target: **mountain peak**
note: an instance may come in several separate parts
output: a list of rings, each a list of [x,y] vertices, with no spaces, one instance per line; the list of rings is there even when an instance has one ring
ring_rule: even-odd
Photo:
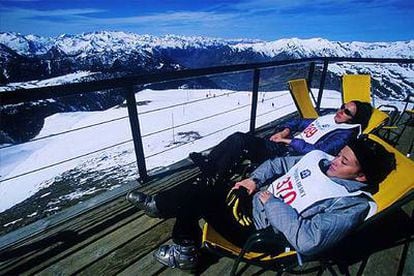
[[[184,36],[171,34],[160,36],[154,36],[146,34],[141,35],[129,32],[117,31],[96,31],[77,35],[63,34],[55,38],[42,37],[34,35],[23,35],[11,32],[0,33],[0,43],[14,50],[21,55],[33,56],[47,53],[54,46],[69,55],[75,55],[102,52],[109,50],[117,52],[150,51],[154,48],[163,49],[201,49],[211,47],[229,47],[238,52],[248,50],[272,58],[283,52],[287,52],[294,57],[327,56],[337,56],[352,57],[356,55],[363,57],[413,57],[414,41],[380,42],[371,43],[363,42],[346,42],[332,41],[322,38],[310,38],[306,39],[292,38],[286,38],[273,41],[267,41],[248,39],[226,39],[198,36]]]

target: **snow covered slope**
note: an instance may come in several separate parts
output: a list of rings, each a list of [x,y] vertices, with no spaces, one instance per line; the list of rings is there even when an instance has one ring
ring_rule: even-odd
[[[35,138],[38,140],[0,149],[2,164],[0,168],[0,213],[0,224],[5,227],[12,227],[27,220],[31,220],[51,214],[101,192],[113,189],[136,178],[137,171],[126,106],[122,104],[107,110],[98,112],[74,112],[60,113],[47,117],[43,128]],[[145,90],[136,94],[138,104],[143,143],[148,169],[153,170],[169,165],[187,157],[189,152],[207,149],[235,131],[248,131],[249,124],[251,93],[225,90],[204,90],[167,90],[163,91]],[[258,126],[292,112],[293,103],[287,91],[268,93],[261,93],[257,121]],[[57,133],[76,129],[80,130],[53,137]],[[105,120],[110,122],[102,124]],[[89,125],[96,126],[84,128]],[[52,163],[57,165],[49,167]]]

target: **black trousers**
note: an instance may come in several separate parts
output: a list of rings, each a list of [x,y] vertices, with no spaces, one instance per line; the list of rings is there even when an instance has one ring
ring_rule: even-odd
[[[209,166],[220,176],[227,177],[231,174],[235,167],[241,163],[244,159],[248,159],[255,163],[261,163],[268,159],[280,156],[285,156],[289,151],[289,147],[282,143],[273,142],[267,139],[256,137],[247,133],[236,132],[225,139],[212,149],[208,157]]]
[[[174,242],[182,245],[191,242],[201,246],[201,230],[199,226],[199,219],[202,218],[208,222],[211,226],[228,240],[237,245],[242,246],[249,236],[256,231],[253,225],[246,227],[240,225],[234,218],[232,214],[232,209],[226,205],[225,199],[232,185],[224,185],[208,186],[204,183],[198,183],[188,184],[188,183],[157,194],[155,198],[157,206],[162,216],[167,217],[176,217],[176,221],[173,228],[172,237]]]
[[[202,218],[208,222],[212,227],[226,239],[236,245],[242,247],[250,236],[257,231],[253,225],[246,227],[241,225],[234,219],[231,208],[226,205],[225,200],[228,193],[232,185],[224,185],[208,186],[203,183],[187,183],[162,192],[157,194],[155,198],[158,209],[163,217],[176,217],[176,221],[173,228],[172,237],[173,241],[177,244],[184,245],[193,244],[199,246],[201,245],[202,232],[199,226],[199,219]],[[278,254],[284,251],[287,246],[291,247],[281,232],[275,233],[271,227],[262,230],[268,238],[267,242],[254,249],[258,252],[272,252],[272,254]]]

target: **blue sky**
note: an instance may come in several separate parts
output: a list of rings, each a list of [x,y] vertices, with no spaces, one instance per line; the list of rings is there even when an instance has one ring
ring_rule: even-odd
[[[355,1],[337,0],[333,1],[323,0],[232,0],[215,1],[211,0],[120,0],[116,1],[98,0],[0,0],[0,31],[9,31],[46,36],[55,36],[65,33],[70,34],[106,30],[113,30],[155,35],[173,34],[191,36],[203,36],[227,38],[255,38],[267,41],[293,37],[304,38],[322,37],[330,40],[349,41],[393,41],[414,39],[414,0],[371,0]]]

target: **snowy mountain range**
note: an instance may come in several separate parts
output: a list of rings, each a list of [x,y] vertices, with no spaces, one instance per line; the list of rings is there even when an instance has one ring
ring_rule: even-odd
[[[48,85],[60,79],[65,83],[72,81],[79,82],[130,75],[223,65],[323,56],[342,57],[409,58],[414,58],[414,40],[407,41],[371,43],[330,41],[320,38],[302,40],[297,38],[268,41],[240,39],[229,40],[203,37],[188,37],[169,35],[159,37],[132,33],[103,31],[76,35],[63,35],[56,37],[43,37],[13,33],[0,33],[0,81],[3,85],[0,91]],[[45,117],[60,112],[83,110],[103,110],[121,103],[124,99],[120,91],[108,91],[111,93],[95,93],[82,96],[84,100],[69,97],[33,104],[26,103],[17,107],[0,108],[0,114],[7,123],[2,125],[0,131],[0,143],[16,143],[32,138],[39,130]],[[369,73],[372,77],[373,93],[384,99],[402,99],[414,89],[414,65],[338,63],[329,66],[325,85],[327,89],[340,90],[340,76],[346,73]],[[179,87],[195,88],[226,89],[244,91],[251,89],[251,77],[249,72],[236,75],[157,84],[145,87],[156,89],[175,89]],[[300,65],[266,69],[261,76],[261,91],[285,90],[287,80],[306,76],[308,67]],[[314,78],[314,84],[319,83],[321,67],[317,67]],[[74,79],[70,76],[78,76],[80,71],[83,76]]]
[[[344,57],[408,58],[414,58],[414,40],[406,41],[369,43],[361,42],[348,42],[330,41],[320,38],[302,40],[296,38],[271,41],[249,40],[243,39],[235,40],[201,37],[188,37],[169,35],[159,37],[121,32],[107,32],[103,31],[76,35],[62,35],[54,38],[31,35],[21,35],[17,33],[0,33],[1,78],[3,83],[37,79],[62,75],[78,71],[121,72],[135,73],[169,71],[185,68],[196,68],[223,65],[321,56]],[[351,69],[347,67],[342,67],[345,71]],[[26,71],[18,70],[25,67]]]
[[[139,52],[144,55],[152,53],[157,50],[164,49],[186,50],[228,47],[235,52],[250,51],[270,58],[289,53],[295,58],[315,56],[369,57],[408,58],[413,58],[414,41],[382,42],[375,43],[330,41],[322,38],[307,39],[303,40],[295,38],[289,39],[282,39],[270,42],[244,39],[234,40],[228,40],[216,38],[200,37],[189,37],[169,35],[159,37],[148,35],[140,35],[132,33],[103,31],[101,32],[87,33],[79,35],[62,35],[55,38],[43,37],[32,35],[21,35],[17,33],[0,33],[0,43],[8,47],[21,56],[33,56],[46,55],[55,50],[65,55],[80,58],[95,54],[102,54],[118,52],[125,54]]]

